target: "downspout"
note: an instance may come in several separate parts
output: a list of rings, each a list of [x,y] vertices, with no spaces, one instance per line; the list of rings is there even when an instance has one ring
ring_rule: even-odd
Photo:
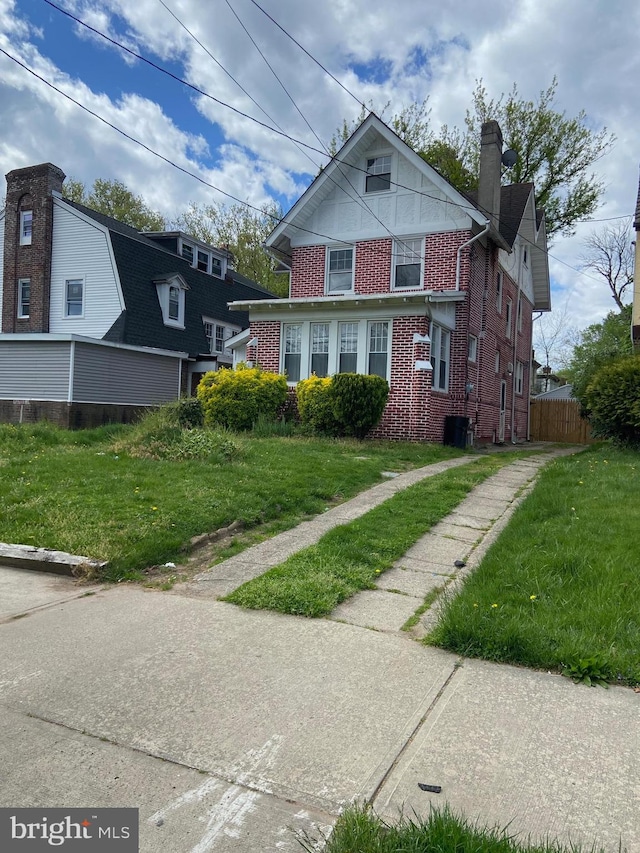
[[[488,232],[490,228],[490,221],[486,219],[484,230],[480,232],[466,242],[460,245],[457,251],[456,264],[456,277],[455,290],[460,291],[460,280],[461,258],[461,251],[469,246]]]

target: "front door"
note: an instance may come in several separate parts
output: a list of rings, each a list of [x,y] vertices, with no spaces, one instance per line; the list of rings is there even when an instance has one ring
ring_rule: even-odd
[[[500,411],[499,420],[498,443],[503,443],[505,438],[506,401],[506,380],[502,380],[500,390]]]

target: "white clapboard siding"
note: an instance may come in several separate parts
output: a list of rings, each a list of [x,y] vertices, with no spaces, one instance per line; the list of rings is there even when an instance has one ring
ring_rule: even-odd
[[[0,349],[0,399],[14,399],[60,401],[67,401],[69,388],[69,372],[71,343],[67,341],[32,341],[3,340]]]
[[[52,252],[50,314],[50,333],[69,333],[98,338],[102,338],[122,312],[124,306],[121,302],[113,261],[109,246],[109,239],[107,230],[89,222],[62,202],[54,203],[54,220]],[[84,313],[82,317],[65,317],[65,281],[73,278],[84,278]]]
[[[75,346],[73,396],[74,402],[91,402],[148,405],[161,403],[176,399],[179,394],[180,359],[172,357],[102,345],[77,342]]]

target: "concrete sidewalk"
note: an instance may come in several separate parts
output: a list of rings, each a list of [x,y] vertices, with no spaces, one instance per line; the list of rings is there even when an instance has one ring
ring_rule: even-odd
[[[326,835],[341,808],[355,799],[369,801],[386,817],[427,813],[430,802],[462,810],[468,817],[540,839],[550,835],[590,846],[595,839],[609,852],[640,850],[640,737],[638,723],[640,696],[625,688],[589,689],[552,674],[470,660],[416,643],[393,622],[388,629],[372,631],[346,621],[316,620],[243,610],[206,595],[169,594],[123,585],[60,601],[72,591],[52,586],[40,608],[0,624],[0,755],[0,806],[138,806],[143,853],[205,853],[209,851],[297,851],[296,833]],[[477,534],[448,529],[433,534],[453,543],[471,566],[499,529],[538,468],[528,462],[503,468],[504,483],[485,482],[479,504],[458,507],[454,528],[481,532]],[[400,570],[426,575],[434,568],[416,550]],[[417,784],[442,785],[442,794],[426,794]],[[413,598],[399,594],[380,588],[380,595]],[[507,502],[500,514],[490,501]]]

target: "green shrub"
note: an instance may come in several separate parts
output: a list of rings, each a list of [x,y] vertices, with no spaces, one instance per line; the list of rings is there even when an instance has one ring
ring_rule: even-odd
[[[584,403],[594,434],[599,437],[610,438],[619,443],[639,447],[640,443],[640,356],[635,355],[622,358],[601,368],[595,375],[584,393]]]
[[[185,429],[192,429],[204,426],[204,412],[201,401],[196,397],[189,397],[187,398],[182,398],[175,404],[176,408],[178,424]]]
[[[333,413],[340,426],[340,431],[346,435],[362,438],[379,423],[385,407],[389,391],[388,382],[377,375],[369,375],[344,373],[337,374],[332,378],[330,396],[331,396]]]
[[[333,401],[331,393],[332,381],[330,377],[321,378],[314,375],[305,380],[301,380],[296,387],[298,410],[302,424],[310,428],[314,432],[329,434],[338,434],[340,426],[333,412]]]
[[[197,388],[197,395],[202,404],[206,425],[221,425],[233,430],[249,430],[261,415],[275,421],[278,410],[285,402],[287,394],[287,384],[285,375],[264,372],[259,368],[248,368],[240,364],[235,370],[223,369],[205,374]]]

